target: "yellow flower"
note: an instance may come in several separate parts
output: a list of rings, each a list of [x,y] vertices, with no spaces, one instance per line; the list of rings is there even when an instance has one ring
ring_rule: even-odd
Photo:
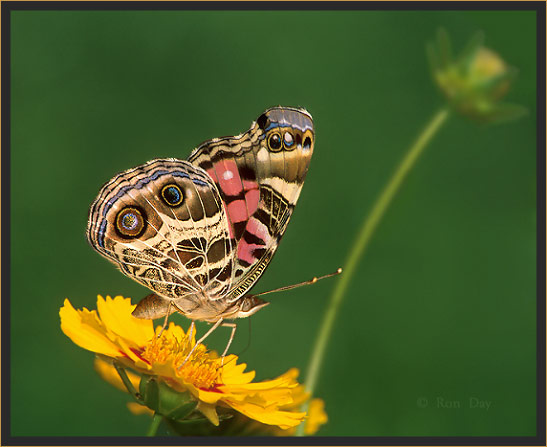
[[[172,322],[158,338],[161,328],[154,329],[152,321],[134,318],[131,313],[135,307],[129,298],[117,297],[104,299],[99,295],[97,303],[97,311],[75,310],[67,298],[60,310],[61,329],[78,346],[114,360],[125,367],[147,376],[151,376],[178,392],[188,392],[197,403],[197,409],[215,425],[219,425],[218,408],[231,408],[253,420],[284,429],[295,427],[304,419],[305,414],[288,408],[295,402],[295,392],[299,390],[294,369],[275,379],[261,382],[253,382],[255,371],[245,372],[246,364],[237,364],[237,355],[226,356],[223,364],[218,356],[201,345],[197,347],[187,361],[183,363],[195,343],[195,333],[190,336]],[[135,383],[139,378],[134,375],[130,380]],[[116,384],[121,388],[120,381]]]

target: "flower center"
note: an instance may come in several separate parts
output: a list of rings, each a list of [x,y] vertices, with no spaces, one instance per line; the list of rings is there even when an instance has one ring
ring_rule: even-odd
[[[212,358],[203,345],[198,346],[191,355],[181,367],[180,366],[185,360],[193,346],[192,342],[188,336],[184,334],[179,338],[169,331],[165,331],[159,338],[155,337],[145,348],[142,357],[152,364],[156,363],[163,364],[171,361],[176,375],[184,380],[184,382],[193,384],[195,387],[203,389],[214,389],[220,382],[220,359]]]

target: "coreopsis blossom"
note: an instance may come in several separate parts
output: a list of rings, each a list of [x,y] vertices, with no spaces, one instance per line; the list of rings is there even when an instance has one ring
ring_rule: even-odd
[[[223,433],[229,430],[234,434],[241,434],[241,433],[266,435],[285,436],[289,436],[294,435],[296,428],[282,429],[276,426],[266,425],[250,419],[245,416],[239,414],[223,423],[230,426],[219,428],[219,434]],[[304,433],[307,435],[314,435],[319,429],[324,424],[328,421],[328,417],[324,409],[324,403],[322,399],[314,398],[310,402],[308,413],[304,422]],[[111,363],[102,358],[95,358],[95,369],[102,378],[109,383],[119,389],[128,392],[115,368]],[[309,393],[305,393],[303,385],[298,385],[293,391],[293,403],[284,408],[286,410],[295,410],[303,403],[309,399]],[[139,403],[135,402],[130,402],[127,404],[129,411],[136,415],[147,414],[153,416],[153,411]],[[128,371],[127,375],[134,388],[138,388],[141,377],[137,374]],[[292,376],[296,379],[298,372],[297,368],[292,368],[286,373]],[[187,428],[186,432],[190,432]]]
[[[305,419],[305,413],[296,410],[303,397],[302,386],[296,381],[297,369],[292,369],[275,379],[253,383],[255,372],[245,372],[246,365],[237,363],[238,357],[230,354],[223,359],[200,343],[187,359],[195,344],[195,333],[185,333],[181,327],[172,323],[162,332],[160,327],[154,328],[152,321],[134,318],[131,313],[135,307],[129,298],[118,297],[105,299],[98,296],[97,311],[76,310],[67,299],[60,311],[61,329],[78,346],[96,353],[101,360],[96,363],[96,369],[104,378],[121,389],[135,390],[134,395],[137,401],[131,407],[134,412],[138,407],[147,408],[168,418],[174,423],[181,420],[198,420],[204,417],[218,427],[221,417],[232,418],[239,413],[249,420],[282,430],[291,430]],[[327,419],[323,410],[316,412],[319,417],[314,417],[311,426],[315,429]],[[112,372],[120,373],[116,379]]]

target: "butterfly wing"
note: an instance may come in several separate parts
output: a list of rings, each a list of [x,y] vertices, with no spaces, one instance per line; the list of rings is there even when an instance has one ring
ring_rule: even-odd
[[[284,233],[300,193],[313,152],[314,140],[314,128],[311,116],[305,110],[276,107],[268,110],[261,115],[248,131],[238,136],[214,139],[204,143],[191,154],[188,161],[206,171],[218,189],[227,219],[230,238],[234,247],[231,287],[226,297],[231,302],[243,296],[254,284],[265,270],[275,252]]]
[[[161,297],[174,300],[186,299],[191,303],[194,299],[196,307],[206,288],[212,294],[225,295],[231,288],[234,246],[219,192],[212,180],[203,170],[185,161],[173,159],[158,159],[119,174],[104,185],[90,209],[87,233],[88,240],[95,250],[117,265],[123,273],[157,293]]]

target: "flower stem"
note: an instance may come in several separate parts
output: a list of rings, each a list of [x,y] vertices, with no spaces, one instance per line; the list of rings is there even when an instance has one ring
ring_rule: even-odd
[[[126,373],[125,369],[116,361],[115,362],[114,360],[113,365],[116,370],[129,393],[140,403],[142,403],[142,399],[140,399],[140,395],[139,394],[133,386],[131,382]]]
[[[409,149],[380,194],[363,224],[344,265],[343,273],[337,282],[321,325],[308,366],[305,384],[307,391],[313,396],[328,341],[330,337],[336,316],[345,293],[349,284],[374,232],[406,176],[424,149],[449,116],[449,109],[445,107],[440,109],[433,117],[425,127],[414,143]],[[297,430],[297,436],[303,436],[304,424],[300,424]],[[308,408],[307,402],[302,410],[307,412]]]
[[[155,436],[162,420],[162,416],[155,412],[150,426],[148,430],[146,435],[147,437],[151,437]]]

